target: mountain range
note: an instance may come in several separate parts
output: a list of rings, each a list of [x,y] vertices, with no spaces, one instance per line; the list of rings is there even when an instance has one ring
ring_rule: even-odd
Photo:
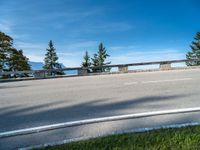
[[[42,70],[43,69],[44,63],[42,62],[37,62],[29,61],[29,63],[31,66],[32,70]],[[67,74],[77,74],[77,71],[73,70],[69,71],[64,71],[66,75]],[[62,68],[66,68],[66,66],[64,64],[60,63],[60,64]]]

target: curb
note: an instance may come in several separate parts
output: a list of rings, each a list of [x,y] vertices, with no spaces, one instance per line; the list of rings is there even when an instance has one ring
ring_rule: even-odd
[[[198,112],[200,111],[200,107],[195,107],[197,108],[189,108],[177,109],[160,111],[148,112],[132,114],[124,115],[113,116],[97,118],[83,120],[68,122],[61,123],[48,125],[36,127],[23,129],[11,131],[1,132],[0,134],[0,138],[4,138],[16,136],[31,134],[36,133],[43,132],[51,130],[59,129],[69,127],[85,125],[90,124],[105,122],[113,121],[130,119],[147,117],[154,116],[163,115],[174,114],[183,113]]]
[[[116,132],[110,134],[94,136],[88,136],[84,137],[76,138],[60,141],[54,142],[43,144],[32,146],[27,147],[19,148],[19,150],[29,150],[43,148],[51,146],[53,146],[65,144],[73,142],[76,142],[85,140],[89,140],[100,137],[104,137],[113,135],[117,135],[129,133],[140,133],[156,130],[162,129],[179,128],[187,127],[191,126],[189,127],[200,125],[200,123],[196,122],[191,122],[193,123],[176,124],[161,126],[156,127],[152,128],[142,128],[127,130]]]

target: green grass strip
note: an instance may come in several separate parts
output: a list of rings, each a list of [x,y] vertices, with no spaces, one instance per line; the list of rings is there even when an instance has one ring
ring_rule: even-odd
[[[200,149],[200,126],[188,126],[190,127],[178,128],[162,129],[156,130],[140,133],[132,133],[117,135],[113,135],[105,137],[97,138],[94,139],[70,143],[61,145],[48,147],[41,149],[42,150],[96,150],[192,150],[196,150]]]

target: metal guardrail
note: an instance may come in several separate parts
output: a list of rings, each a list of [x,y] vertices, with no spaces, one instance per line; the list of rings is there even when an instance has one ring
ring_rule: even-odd
[[[91,69],[97,69],[108,68],[112,68],[117,67],[119,72],[123,72],[125,73],[129,71],[128,68],[128,67],[133,66],[151,65],[153,65],[159,64],[161,70],[170,70],[171,68],[171,64],[175,63],[188,62],[200,61],[200,59],[196,59],[188,60],[184,59],[182,60],[178,60],[162,61],[144,62],[138,63],[120,64],[109,65],[93,67],[84,68],[82,67],[64,68],[60,69],[44,70],[40,70],[22,71],[10,71],[4,72],[6,71],[0,71],[0,76],[6,75],[17,74],[33,74],[35,78],[36,77],[41,78],[43,77],[44,78],[48,72],[52,72],[67,71],[76,70],[78,71],[78,75],[88,75],[88,70]]]

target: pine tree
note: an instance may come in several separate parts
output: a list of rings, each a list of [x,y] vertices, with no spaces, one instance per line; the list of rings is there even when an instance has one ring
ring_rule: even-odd
[[[13,39],[9,36],[2,32],[0,32],[0,70],[9,71],[17,71],[30,70],[31,68],[29,64],[28,63],[28,59],[27,57],[23,55],[23,51],[22,50],[18,50],[14,48],[13,47]]]
[[[93,59],[92,57],[93,66],[96,67],[100,67],[98,68],[93,69],[93,72],[103,72],[107,70],[110,70],[110,68],[106,67],[108,68],[101,68],[102,66],[110,64],[112,62],[105,62],[106,58],[110,56],[109,54],[108,56],[106,49],[103,44],[104,43],[100,43],[99,46],[99,48],[97,54],[95,52],[94,57]]]
[[[99,58],[97,54],[95,52],[93,59],[92,57],[92,61],[93,63],[92,62],[93,67],[97,67],[99,66]],[[100,68],[93,68],[92,71],[93,72],[100,72],[101,71]]]
[[[25,55],[24,57],[23,50],[18,50],[14,48],[11,48],[10,51],[9,66],[9,70],[12,71],[18,71],[31,70],[31,68],[29,64],[28,65],[28,60],[29,60]]]
[[[6,65],[8,64],[9,53],[9,49],[12,47],[13,41],[13,39],[11,37],[0,31],[0,70],[4,70],[8,68],[7,67]]]
[[[87,68],[91,66],[90,57],[88,53],[88,51],[86,51],[84,56],[83,59],[82,66],[83,68]],[[91,70],[89,69],[86,70],[89,72],[91,72]]]
[[[200,32],[197,32],[196,37],[195,35],[194,41],[193,41],[191,46],[190,46],[192,50],[192,51],[187,53],[186,56],[187,59],[189,60],[196,59],[200,59]],[[193,66],[200,65],[200,61],[190,61],[186,63],[188,66]]]
[[[65,75],[64,71],[61,70],[62,68],[61,64],[57,63],[56,66],[57,69],[60,69],[60,71],[59,71],[54,72],[58,75]]]
[[[50,40],[48,46],[50,46],[46,49],[47,51],[47,53],[45,55],[44,64],[43,68],[47,70],[57,69],[61,69],[61,66],[58,62],[58,57],[56,53],[56,49],[54,47],[52,40]],[[53,71],[51,71],[50,70],[49,75],[58,74],[63,74],[63,72],[61,71],[55,71],[57,72]]]

